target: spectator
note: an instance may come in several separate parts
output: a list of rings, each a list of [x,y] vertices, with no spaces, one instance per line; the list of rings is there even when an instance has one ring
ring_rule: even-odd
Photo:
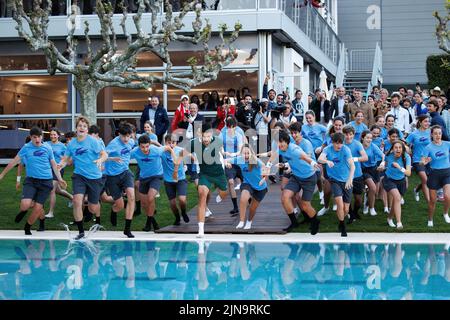
[[[166,134],[169,127],[169,120],[167,112],[164,107],[160,105],[159,99],[157,96],[153,96],[150,101],[149,105],[145,106],[140,119],[140,129],[142,133],[144,130],[144,125],[146,121],[150,121],[154,125],[155,129],[155,134],[157,135],[159,144],[162,144],[163,139],[165,134]]]
[[[176,130],[178,127],[178,123],[182,121],[186,114],[189,114],[189,97],[186,95],[182,95],[181,98],[181,102],[179,106],[177,108],[175,112],[173,120],[172,119],[171,130],[172,132]]]
[[[303,123],[303,119],[305,110],[306,110],[304,105],[302,101],[302,96],[303,94],[301,90],[296,90],[295,94],[295,98],[296,99],[292,100],[292,109],[293,113],[298,121],[302,123]]]
[[[427,104],[428,111],[431,118],[431,126],[436,125],[437,125],[441,126],[442,130],[442,138],[444,141],[448,141],[447,129],[444,120],[438,112],[438,103],[434,100],[430,100]]]
[[[349,111],[351,120],[354,120],[357,111],[362,111],[364,116],[364,123],[369,127],[375,124],[372,107],[368,104],[363,101],[362,98],[362,94],[360,90],[355,88],[354,93],[354,98],[355,98],[354,102],[350,103],[348,106]]]
[[[183,119],[178,124],[178,128],[185,129],[186,131],[186,139],[190,140],[190,139],[194,138],[194,130],[195,122],[199,122],[200,124],[202,123],[204,119],[203,115],[198,114],[198,105],[192,102],[189,106],[189,113],[185,113]]]
[[[348,106],[345,102],[345,94],[346,92],[344,87],[338,87],[336,91],[337,96],[331,100],[331,118],[334,118],[338,116],[341,117],[345,118],[345,110],[348,110]],[[350,122],[348,118],[346,122]]]
[[[331,109],[330,105],[330,101],[326,99],[325,92],[324,92],[319,89],[315,90],[316,97],[312,102],[310,108],[315,113],[316,121],[322,124],[326,124],[329,122],[331,113],[330,110]]]

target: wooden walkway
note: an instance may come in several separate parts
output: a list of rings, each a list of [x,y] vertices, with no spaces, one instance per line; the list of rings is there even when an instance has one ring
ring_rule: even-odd
[[[256,234],[283,234],[287,233],[282,229],[288,227],[290,222],[281,205],[280,200],[281,192],[279,184],[270,184],[268,192],[258,208],[250,230],[236,229],[236,226],[239,222],[239,215],[231,216],[229,212],[233,207],[231,199],[229,195],[225,200],[218,204],[215,202],[216,192],[213,193],[208,207],[214,215],[205,219],[205,233],[222,234],[234,233],[245,234],[249,233]],[[191,221],[187,224],[182,221],[180,226],[171,225],[160,229],[158,233],[198,233],[197,206],[187,213]],[[238,191],[238,202],[240,191]]]

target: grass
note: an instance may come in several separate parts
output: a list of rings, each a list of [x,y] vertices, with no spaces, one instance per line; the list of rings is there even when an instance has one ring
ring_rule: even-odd
[[[402,208],[402,220],[404,227],[403,232],[450,232],[450,224],[446,224],[442,216],[443,208],[442,203],[437,204],[434,220],[434,228],[427,228],[427,204],[422,195],[419,203],[414,200],[412,189],[418,182],[417,176],[413,175],[409,182],[410,186],[404,198],[406,203]],[[17,230],[23,228],[23,223],[15,224],[13,219],[17,213],[21,196],[21,191],[15,191],[15,169],[0,182],[0,206],[2,210],[0,217],[0,229]],[[361,219],[348,226],[348,232],[399,232],[387,226],[386,219],[381,201],[377,200],[376,205],[377,216],[363,215]],[[73,220],[72,209],[67,206],[68,200],[58,195],[55,214],[55,218],[46,220],[46,228],[50,230],[63,230],[59,223],[67,224]],[[160,191],[161,197],[157,199],[157,213],[156,217],[159,224],[162,227],[172,224],[174,219],[169,207],[163,185]],[[326,215],[321,217],[320,232],[337,232],[337,221],[335,213],[330,210]],[[123,230],[124,224],[124,216],[123,212],[118,215],[118,227],[112,227],[109,221],[110,205],[103,205],[102,210],[102,224],[108,230]],[[192,209],[197,203],[198,199],[196,190],[192,182],[188,187],[188,210]],[[145,224],[146,218],[144,213],[133,220],[132,230],[141,230]],[[68,190],[71,191],[71,168],[66,168],[65,178],[68,183]],[[313,206],[318,210],[323,206],[319,205],[318,193],[313,200]],[[308,225],[302,225],[294,231],[299,232],[308,232]],[[279,212],[282,212],[281,203]],[[47,203],[45,208],[49,208]]]

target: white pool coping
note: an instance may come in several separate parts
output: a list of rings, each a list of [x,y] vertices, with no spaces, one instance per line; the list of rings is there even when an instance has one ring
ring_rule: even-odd
[[[307,233],[289,233],[284,235],[262,234],[205,234],[202,240],[206,241],[217,242],[272,242],[280,243],[287,242],[312,243],[374,243],[387,244],[391,243],[420,244],[450,244],[450,233],[348,233],[348,237],[341,237],[339,233],[320,233],[314,236]],[[88,239],[95,240],[120,241],[199,241],[195,234],[179,234],[161,233],[159,234],[143,232],[133,232],[136,238],[128,239],[122,232],[116,231],[100,231],[90,235]],[[61,240],[69,240],[69,234],[65,231],[54,231],[36,232],[35,230],[31,236],[25,236],[23,230],[0,230],[0,240],[12,239],[17,240],[30,239]],[[77,232],[73,231],[71,234],[72,237],[76,236]]]

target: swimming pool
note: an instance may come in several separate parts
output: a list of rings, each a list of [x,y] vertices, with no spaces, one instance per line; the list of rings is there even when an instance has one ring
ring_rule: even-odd
[[[72,242],[60,240],[0,240],[0,299],[18,299],[41,300],[57,299],[72,300],[100,299],[167,300],[197,299],[238,300],[293,299],[297,300],[352,299],[370,300],[391,299],[450,299],[450,255],[445,245],[389,244],[344,244],[286,243],[208,242],[203,240],[194,242],[114,241],[94,241]]]

